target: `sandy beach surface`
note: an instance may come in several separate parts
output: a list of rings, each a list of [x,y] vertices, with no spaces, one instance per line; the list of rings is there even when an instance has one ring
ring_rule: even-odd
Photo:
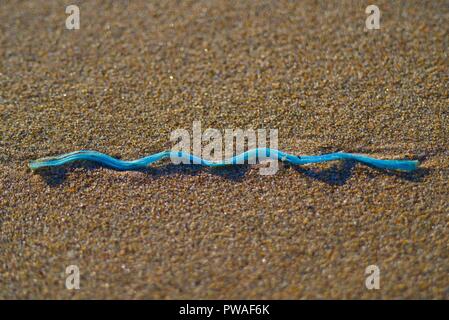
[[[449,299],[449,160],[448,1],[374,1],[381,11],[380,30],[365,30],[366,1],[0,1],[0,298],[132,298],[191,299],[422,298]],[[410,173],[384,171],[346,161],[296,167],[283,165],[275,176],[260,176],[258,165],[211,169],[160,163],[142,172],[120,172],[85,163],[33,173],[26,164],[33,159],[83,149],[97,150],[128,160],[171,148],[170,133],[179,127],[191,131],[193,121],[201,121],[202,128],[271,128],[279,130],[279,149],[294,154],[319,154],[336,151],[361,153],[384,159],[421,159],[420,170]],[[68,4],[79,4],[80,30],[66,30],[66,8]],[[365,267],[376,264],[380,270],[380,290],[367,290]],[[80,269],[80,290],[66,289],[66,268],[74,264]]]

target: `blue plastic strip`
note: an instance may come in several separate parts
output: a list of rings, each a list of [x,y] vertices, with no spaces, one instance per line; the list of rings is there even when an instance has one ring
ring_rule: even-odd
[[[260,148],[258,149],[253,149],[223,161],[211,161],[200,158],[188,153],[172,151],[165,151],[141,158],[136,160],[128,161],[120,160],[96,151],[83,150],[52,157],[41,158],[30,162],[29,166],[33,171],[40,168],[60,166],[74,161],[83,160],[92,161],[117,170],[133,170],[142,169],[157,161],[167,158],[182,160],[189,160],[189,163],[200,164],[204,166],[214,167],[244,163],[251,159],[257,158],[256,160],[270,159],[277,160],[296,165],[303,165],[313,163],[318,163],[337,160],[353,160],[382,169],[409,171],[416,170],[419,164],[418,160],[383,160],[361,155],[341,152],[327,154],[315,156],[299,156],[288,154],[278,150],[266,148]]]

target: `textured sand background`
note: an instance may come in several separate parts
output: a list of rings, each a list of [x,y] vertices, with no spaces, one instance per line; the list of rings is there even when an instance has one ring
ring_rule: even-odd
[[[125,1],[0,1],[0,298],[445,298],[449,298],[449,227],[448,39],[449,1],[375,1],[382,11],[381,30],[365,32],[365,8],[371,1]],[[129,159],[170,148],[169,134],[174,128],[191,129],[193,120],[202,121],[203,128],[278,128],[280,150],[300,154],[316,154],[340,150],[370,154],[382,158],[418,158],[423,160],[421,171],[411,174],[390,173],[351,163],[331,163],[300,168],[284,167],[274,176],[260,176],[256,166],[215,170],[173,166],[166,162],[144,172],[118,172],[85,164],[34,174],[26,167],[29,160],[81,149],[93,149]],[[78,3],[81,11],[81,30],[71,32],[65,28],[65,6]],[[365,267],[376,263],[381,269],[381,290],[369,291],[365,288]],[[74,263],[81,270],[81,291],[65,290],[65,268]]]

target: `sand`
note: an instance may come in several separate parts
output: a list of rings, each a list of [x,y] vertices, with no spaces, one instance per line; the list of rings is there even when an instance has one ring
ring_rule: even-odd
[[[130,1],[80,1],[81,30],[65,29],[65,6],[79,1],[2,1],[0,12],[0,298],[158,298],[269,299],[340,298],[449,298],[449,194],[447,184],[449,176],[448,1],[375,1],[382,13],[380,30],[365,31],[365,1],[330,2],[326,1]],[[171,148],[170,132],[181,127],[190,130],[194,120],[201,121],[203,128],[278,128],[280,149],[294,154],[317,154],[336,151],[357,152],[381,158],[409,158],[422,160],[421,169],[413,174],[388,172],[352,163],[331,163],[301,167],[283,166],[275,176],[261,176],[257,166],[217,169],[175,166],[165,162],[143,172],[119,172],[84,163],[34,174],[27,167],[28,160],[83,149],[91,149],[130,159]],[[80,290],[66,290],[66,266],[77,265],[81,271]],[[365,269],[370,264],[380,268],[380,290],[366,290]]]

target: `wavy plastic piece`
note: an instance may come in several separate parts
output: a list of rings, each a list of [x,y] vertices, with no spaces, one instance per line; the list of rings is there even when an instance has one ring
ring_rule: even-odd
[[[354,160],[372,166],[383,169],[410,171],[416,170],[420,162],[416,160],[383,160],[361,155],[341,152],[327,154],[315,156],[298,156],[285,153],[276,149],[262,148],[253,149],[223,161],[211,161],[203,159],[188,153],[175,151],[165,151],[151,155],[135,160],[128,161],[120,160],[105,154],[95,151],[83,150],[52,157],[46,157],[29,162],[29,166],[33,171],[40,168],[60,166],[74,161],[83,160],[92,161],[117,170],[133,170],[142,169],[157,161],[167,158],[189,161],[189,163],[200,164],[204,166],[215,167],[229,165],[241,164],[251,159],[262,160],[269,159],[278,160],[296,165],[303,165],[313,163],[318,163],[337,160]]]

